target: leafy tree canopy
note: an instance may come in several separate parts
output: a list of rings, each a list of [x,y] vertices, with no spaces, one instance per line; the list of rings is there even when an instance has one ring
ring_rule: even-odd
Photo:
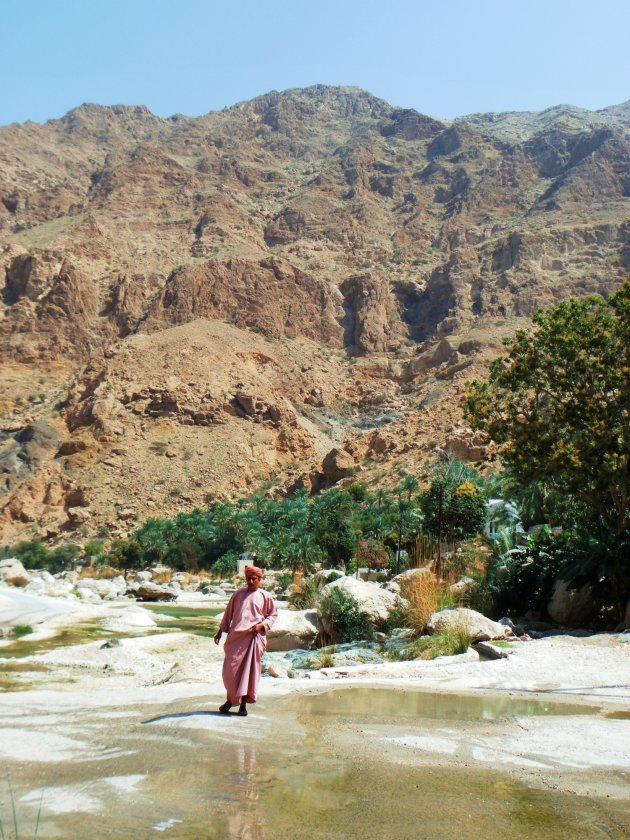
[[[628,517],[628,456],[630,449],[630,283],[626,283],[609,301],[593,296],[581,300],[570,299],[534,316],[535,331],[519,331],[509,347],[508,357],[494,361],[487,382],[474,382],[469,386],[465,400],[465,412],[472,427],[483,432],[500,446],[501,456],[514,476],[522,483],[538,482],[580,500],[594,511],[613,533],[620,534],[626,529]]]

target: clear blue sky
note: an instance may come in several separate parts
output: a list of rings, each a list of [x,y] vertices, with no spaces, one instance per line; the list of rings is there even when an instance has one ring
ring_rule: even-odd
[[[3,35],[0,77],[0,123],[55,118],[83,102],[143,104],[162,117],[178,112],[196,116],[266,92],[321,83],[360,86],[394,104],[446,118],[478,111],[537,110],[562,102],[595,109],[630,99],[630,0],[397,0],[125,0],[0,0]]]

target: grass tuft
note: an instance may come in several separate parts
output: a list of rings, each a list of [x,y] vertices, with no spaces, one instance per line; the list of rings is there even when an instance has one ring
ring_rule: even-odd
[[[451,656],[467,652],[473,637],[466,626],[458,625],[447,629],[442,633],[430,636],[422,636],[398,652],[389,654],[388,658],[398,660],[424,659],[429,660],[442,656]]]
[[[322,582],[314,577],[307,577],[292,586],[288,600],[290,605],[300,610],[309,609],[313,608],[317,605]]]
[[[18,624],[13,627],[11,634],[13,638],[18,639],[31,634],[34,632],[32,626],[25,624]]]
[[[406,625],[419,632],[423,630],[431,614],[440,610],[457,605],[457,595],[451,592],[448,584],[438,579],[429,569],[420,574],[415,574],[401,583],[401,596],[406,599],[409,605],[406,609]]]

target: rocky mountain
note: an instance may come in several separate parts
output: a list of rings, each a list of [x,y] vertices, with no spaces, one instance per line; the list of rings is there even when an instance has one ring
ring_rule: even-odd
[[[0,257],[5,278],[0,314],[0,508],[6,540],[34,533],[54,537],[79,528],[79,535],[120,533],[153,510],[169,514],[218,495],[251,492],[265,482],[316,487],[362,469],[371,476],[374,460],[403,461],[417,471],[435,445],[476,456],[479,448],[458,427],[457,394],[536,308],[570,295],[610,294],[630,273],[630,102],[594,112],[563,105],[538,113],[477,114],[447,122],[388,104],[359,89],[317,86],[267,95],[198,118],[153,116],[145,107],[82,105],[58,120],[0,128]]]

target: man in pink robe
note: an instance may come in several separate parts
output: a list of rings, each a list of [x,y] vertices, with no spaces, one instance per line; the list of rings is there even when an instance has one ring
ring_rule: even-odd
[[[261,672],[261,660],[266,647],[266,634],[277,618],[277,610],[273,597],[268,593],[259,589],[263,574],[262,569],[248,565],[245,570],[247,587],[236,591],[229,601],[214,641],[219,645],[223,631],[228,633],[224,646],[223,680],[227,693],[227,701],[219,708],[222,713],[227,714],[232,706],[239,704],[239,716],[247,716],[246,704],[256,702],[257,690]]]

